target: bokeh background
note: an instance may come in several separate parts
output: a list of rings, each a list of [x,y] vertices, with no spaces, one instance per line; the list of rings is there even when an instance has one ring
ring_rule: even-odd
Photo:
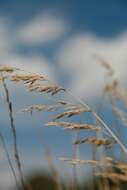
[[[65,87],[70,89],[73,93],[81,98],[94,107],[101,101],[103,102],[102,91],[105,81],[106,72],[98,63],[95,55],[101,56],[111,64],[115,72],[116,77],[126,85],[127,76],[126,72],[127,66],[127,0],[41,0],[0,0],[0,64],[8,64],[29,71],[41,73],[53,80],[58,82]],[[35,132],[30,128],[32,124],[31,117],[25,114],[21,114],[19,110],[27,105],[34,103],[44,103],[45,99],[38,95],[33,95],[29,96],[21,86],[16,87],[11,84],[10,87],[12,99],[14,103],[14,107],[18,138],[18,143],[24,172],[28,174],[33,171],[39,171],[47,168],[47,163],[43,155],[43,150],[35,136]],[[48,119],[46,114],[41,114],[34,117],[35,124],[37,120],[37,126],[42,132],[45,142],[49,145],[55,161],[56,166],[62,173],[66,173],[67,167],[62,165],[57,159],[60,155],[71,155],[71,135],[67,132],[56,129],[43,129],[43,123]],[[1,90],[0,98],[0,129],[6,138],[6,142],[10,151],[12,150],[12,139],[10,131],[8,130],[9,122],[7,111],[4,100],[4,95]],[[13,177],[8,168],[7,162],[1,147],[0,154],[0,189],[10,189],[14,184]],[[107,107],[105,109],[105,119],[111,118]],[[86,158],[90,153],[87,151]]]

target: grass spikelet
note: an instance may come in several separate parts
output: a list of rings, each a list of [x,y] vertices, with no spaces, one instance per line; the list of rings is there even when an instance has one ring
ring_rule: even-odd
[[[115,162],[115,167],[121,169],[119,170],[123,171],[127,173],[127,163],[121,162]]]
[[[62,100],[60,100],[59,99],[58,104],[63,105],[70,105],[70,103]]]
[[[62,157],[58,159],[60,159],[61,160],[69,163],[70,164],[75,165],[88,164],[93,165],[91,166],[96,166],[98,163],[98,161],[94,160],[86,160],[74,159]]]
[[[53,105],[39,104],[33,104],[35,105],[31,105],[23,109],[21,109],[21,112],[28,112],[39,111],[37,112],[44,111],[54,111],[60,108],[59,107],[58,105]]]
[[[48,122],[45,126],[49,127],[50,126],[58,126],[66,128],[64,129],[78,130],[93,130],[97,131],[101,129],[101,128],[94,125],[86,124],[75,123],[65,122]]]
[[[65,90],[65,89],[58,86],[59,85],[47,84],[48,85],[44,84],[46,85],[42,84],[35,84],[37,85],[32,85],[28,86],[28,90],[31,91],[43,92],[47,93],[51,93],[51,95],[54,95],[58,93],[58,92],[63,90],[64,92]]]
[[[42,111],[47,110],[48,106],[49,105],[40,105],[34,104],[36,105],[32,105],[25,108],[20,111],[23,112],[29,112],[38,111]]]
[[[78,115],[83,112],[89,112],[90,110],[86,108],[82,107],[74,107],[73,109],[62,113],[52,117],[54,119],[59,119],[65,117],[71,117],[75,115]]]
[[[0,65],[0,72],[4,72],[11,73],[17,70],[17,69],[8,65]]]
[[[103,145],[107,147],[107,148],[111,148],[113,144],[113,141],[111,141],[108,139],[101,138],[91,137],[92,138],[87,138],[80,140],[75,141],[74,144],[83,144],[84,143],[93,144],[97,146],[102,146]]]
[[[108,179],[115,181],[119,180],[120,181],[125,181],[126,183],[127,179],[127,174],[125,175],[126,174],[115,173],[117,172],[113,172],[109,171],[111,172],[103,171],[105,172],[98,172],[97,171],[96,176],[100,176],[105,178]]]
[[[116,92],[116,88],[117,89],[119,84],[117,80],[113,80],[111,84],[107,84],[104,89],[105,92],[112,92],[112,94],[115,90]]]
[[[114,72],[110,64],[105,60],[101,57],[97,55],[95,55],[96,59],[98,59],[102,67],[106,69],[108,73],[109,76],[111,76],[115,73]]]
[[[17,74],[12,76],[11,77],[11,81],[18,82],[22,81],[26,84],[32,84],[36,82],[37,81],[41,81],[46,79],[41,75],[35,74]]]
[[[66,106],[67,103],[63,101],[62,103],[62,101],[58,101],[58,102],[55,103],[57,104],[51,104],[53,105],[47,104],[48,105],[44,104],[35,104],[25,107],[27,108],[21,109],[21,112],[26,112],[41,111],[55,111],[64,106]]]

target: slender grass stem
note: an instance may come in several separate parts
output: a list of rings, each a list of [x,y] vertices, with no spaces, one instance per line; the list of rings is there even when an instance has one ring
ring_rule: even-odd
[[[10,121],[10,125],[13,137],[13,141],[14,155],[17,166],[18,172],[19,172],[19,176],[21,181],[22,188],[26,187],[25,186],[23,174],[21,166],[21,164],[18,151],[17,142],[16,128],[15,127],[13,115],[12,102],[10,100],[8,87],[7,86],[3,75],[2,74],[1,72],[2,84],[5,92],[6,100],[8,107]]]
[[[4,138],[2,134],[3,133],[0,133],[0,137],[3,148],[6,155],[7,161],[8,159],[8,163],[9,165],[11,170],[14,177],[17,189],[20,190],[20,184],[19,186],[18,182],[15,170],[12,164],[10,156],[5,143]]]

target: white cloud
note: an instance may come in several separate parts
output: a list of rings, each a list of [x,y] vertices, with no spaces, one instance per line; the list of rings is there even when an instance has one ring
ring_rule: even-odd
[[[8,36],[10,35],[9,32],[9,21],[7,19],[0,17],[0,57],[4,55],[3,54],[7,53],[7,52],[10,48],[11,38]]]
[[[0,17],[0,64],[12,65],[13,66],[23,69],[27,71],[33,72],[37,72],[43,74],[47,76],[50,76],[51,79],[54,79],[55,76],[54,71],[53,65],[50,62],[42,53],[42,55],[38,54],[33,54],[26,56],[22,54],[18,53],[16,53],[13,51],[16,47],[18,42],[17,40],[15,41],[14,35],[15,37],[18,32],[17,29],[13,30],[13,33],[12,30],[9,20],[5,19]],[[51,21],[51,26],[50,25],[48,22],[49,28],[51,27],[51,29],[53,24]],[[55,24],[55,19],[54,22]]]
[[[68,82],[70,88],[77,94],[87,98],[91,97],[94,98],[93,93],[96,98],[99,92],[105,81],[104,75],[106,74],[104,70],[100,66],[95,59],[93,55],[96,54],[101,56],[105,59],[110,63],[111,63],[115,71],[116,75],[119,79],[124,81],[127,79],[126,74],[127,57],[126,53],[127,43],[127,34],[120,34],[117,38],[111,39],[101,39],[89,34],[83,33],[85,34],[76,34],[74,35],[64,43],[59,51],[57,49],[57,60],[61,67],[63,72],[67,72],[71,79]],[[20,25],[18,29],[15,29],[14,34],[17,37],[15,42],[14,37],[10,38],[10,34],[12,34],[9,29],[8,23],[4,19],[0,19],[0,38],[1,42],[0,47],[0,55],[1,57],[0,64],[9,64],[13,66],[19,67],[25,70],[35,72],[43,73],[48,76],[53,80],[57,74],[57,71],[53,64],[43,55],[37,54],[39,55],[31,54],[31,56],[26,56],[12,52],[12,49],[16,47],[16,45],[20,43],[29,44],[33,45],[37,43],[48,42],[56,39],[67,31],[67,26],[64,21],[60,18],[55,16],[51,17],[51,13],[46,15],[39,15],[32,19],[27,23],[23,25]]]
[[[59,52],[57,52],[57,58],[58,64],[60,64],[62,70],[67,73],[70,77],[70,81],[69,86],[72,90],[74,92],[78,95],[87,99],[96,97],[95,98],[101,93],[101,89],[104,85],[106,81],[105,82],[105,77],[106,73],[104,69],[100,67],[100,66],[99,62],[95,59],[94,54],[98,55],[109,62],[112,66],[116,74],[116,77],[123,81],[127,79],[126,71],[127,67],[127,55],[126,51],[127,45],[127,35],[126,33],[122,35],[121,35],[116,38],[107,40],[98,38],[95,36],[85,34],[83,35],[75,35],[69,40],[64,44]]]
[[[17,32],[17,38],[20,42],[21,43],[33,45],[39,44],[41,43],[50,42],[59,38],[63,35],[65,34],[67,27],[63,19],[52,15],[39,15],[35,17],[31,19],[31,20],[20,26]]]

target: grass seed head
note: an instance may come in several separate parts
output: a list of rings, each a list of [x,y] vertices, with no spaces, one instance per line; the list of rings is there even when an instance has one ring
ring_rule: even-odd
[[[66,111],[62,113],[52,117],[54,119],[59,119],[65,117],[71,117],[75,115],[78,115],[83,112],[87,112],[91,111],[86,108],[82,107],[74,107],[72,110]]]
[[[37,81],[41,81],[46,79],[41,75],[35,74],[16,74],[12,76],[11,79],[12,81],[17,82],[23,81],[25,84],[32,84],[36,82]]]
[[[45,126],[49,127],[50,126],[58,126],[66,128],[64,129],[77,130],[93,130],[97,131],[101,129],[100,127],[94,125],[86,124],[75,123],[67,122],[48,122]]]
[[[98,163],[98,161],[94,160],[86,160],[74,159],[62,157],[59,159],[63,161],[70,163],[68,164],[77,165],[88,164],[94,166],[96,166]]]
[[[107,148],[111,148],[113,144],[113,142],[108,139],[101,138],[91,137],[89,138],[87,138],[80,140],[75,141],[74,144],[83,144],[84,143],[93,144],[97,146],[102,146],[103,145],[107,147]]]
[[[17,69],[11,66],[7,65],[0,65],[0,72],[4,72],[11,73],[17,70]]]

